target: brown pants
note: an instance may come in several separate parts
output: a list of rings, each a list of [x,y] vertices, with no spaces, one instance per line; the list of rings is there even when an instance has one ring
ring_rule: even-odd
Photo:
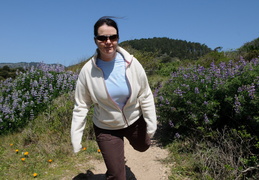
[[[126,180],[125,160],[124,153],[124,136],[129,140],[129,142],[135,150],[142,152],[146,151],[150,146],[151,142],[146,132],[147,130],[146,126],[146,122],[144,120],[142,115],[136,122],[127,128],[118,130],[107,130],[99,128],[95,126],[94,127],[97,142],[100,149],[107,168],[106,176],[108,180]]]

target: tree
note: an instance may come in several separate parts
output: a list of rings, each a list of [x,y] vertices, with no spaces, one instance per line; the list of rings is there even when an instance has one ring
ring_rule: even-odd
[[[200,57],[212,51],[209,47],[204,44],[197,43],[180,40],[170,39],[165,37],[161,38],[157,38],[155,37],[153,38],[144,39],[125,41],[121,43],[120,42],[120,46],[125,47],[131,46],[134,49],[144,52],[156,52],[158,57],[162,56],[165,54],[172,58],[178,58],[182,60],[187,59],[193,60],[197,60]]]
[[[6,65],[5,67],[4,65],[2,69],[8,72],[10,72],[10,67]]]

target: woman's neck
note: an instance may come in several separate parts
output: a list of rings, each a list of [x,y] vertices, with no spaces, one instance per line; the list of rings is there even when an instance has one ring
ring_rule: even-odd
[[[107,56],[107,55],[100,54],[99,57],[101,60],[106,61],[110,61],[114,59],[115,59],[116,55],[116,51],[115,53]]]

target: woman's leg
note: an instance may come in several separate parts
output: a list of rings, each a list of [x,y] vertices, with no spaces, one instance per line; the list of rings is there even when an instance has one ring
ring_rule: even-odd
[[[96,137],[97,142],[100,149],[107,168],[106,177],[107,175],[107,180],[126,180],[126,174],[124,156],[124,145],[123,136],[118,132],[120,131],[113,130],[115,131],[104,130],[94,126]]]
[[[135,150],[142,152],[146,151],[150,146],[151,145],[151,141],[148,135],[147,134],[147,126],[145,121],[142,115],[136,122],[127,128],[125,130],[125,136],[129,141],[129,142]]]

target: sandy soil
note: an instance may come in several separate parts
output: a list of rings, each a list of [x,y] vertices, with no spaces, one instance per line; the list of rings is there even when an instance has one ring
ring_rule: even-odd
[[[127,162],[126,161],[127,175],[127,180],[168,180],[170,169],[171,168],[166,165],[167,164],[160,162],[168,156],[168,151],[165,149],[163,149],[156,144],[154,140],[152,143],[152,146],[145,152],[142,153],[135,150],[130,146],[129,142],[125,139],[125,155]],[[97,180],[104,180],[104,173],[106,172],[106,168],[104,163],[103,161],[99,161],[95,160],[97,161],[92,161],[91,164],[96,165],[94,169],[90,171],[89,171],[80,178],[81,177],[74,178],[74,180],[80,179]]]

